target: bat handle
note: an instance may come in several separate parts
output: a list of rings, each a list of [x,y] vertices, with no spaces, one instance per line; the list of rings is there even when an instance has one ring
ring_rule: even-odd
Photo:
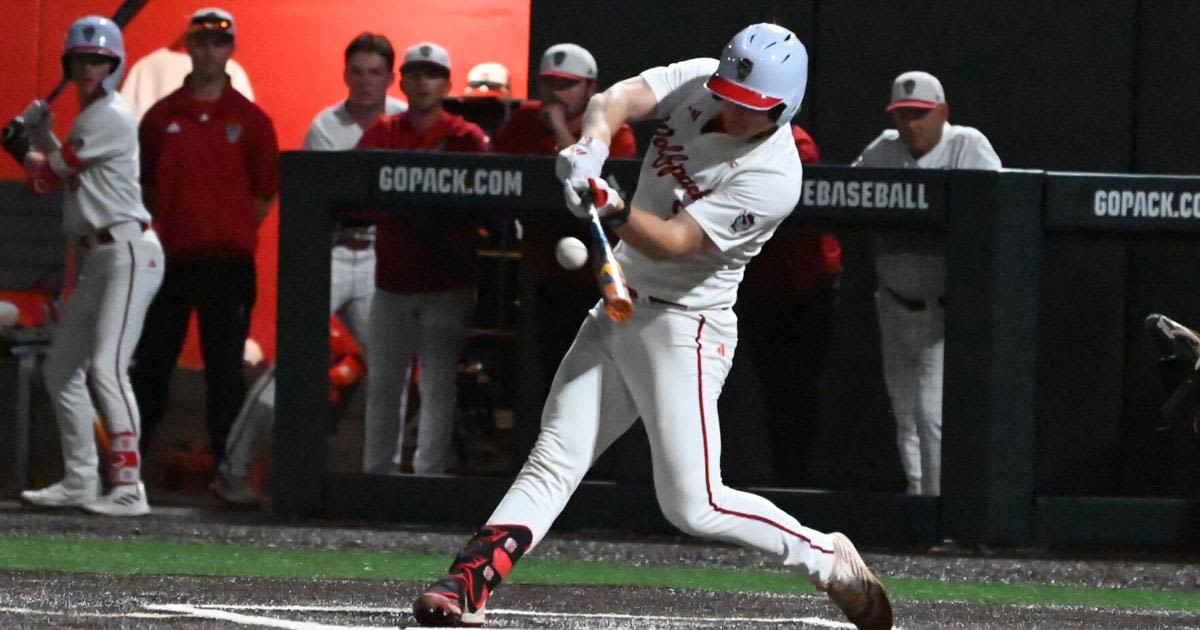
[[[58,83],[48,95],[45,99],[47,103],[53,102],[61,93],[68,83],[65,78]]]

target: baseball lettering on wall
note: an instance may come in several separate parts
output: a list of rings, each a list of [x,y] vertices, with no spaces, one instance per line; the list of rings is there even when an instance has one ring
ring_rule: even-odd
[[[432,167],[428,166],[394,166],[384,165],[378,169],[378,188],[380,192],[437,194],[446,195],[518,196],[522,194],[522,171],[505,169]]]
[[[1200,189],[1196,188],[1193,178],[1131,175],[1126,176],[1048,173],[1046,180],[1045,226],[1049,228],[1085,228],[1124,230],[1186,231],[1200,230]]]
[[[1094,194],[1093,212],[1098,217],[1133,217],[1181,219],[1200,219],[1200,191],[1178,193],[1171,191],[1141,191],[1110,189],[1099,189]]]
[[[859,169],[849,171],[845,169],[813,166],[805,168],[800,200],[796,214],[809,217],[845,220],[861,219],[884,220],[901,223],[939,223],[944,215],[944,201],[946,186],[946,175],[938,171]]]
[[[930,206],[927,196],[926,185],[922,183],[877,181],[859,182],[832,181],[817,179],[807,179],[804,183],[801,201],[802,205],[850,208],[873,208],[919,210],[928,210]]]

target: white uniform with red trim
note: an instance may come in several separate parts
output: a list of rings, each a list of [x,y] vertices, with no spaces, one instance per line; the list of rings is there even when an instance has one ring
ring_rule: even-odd
[[[529,460],[487,524],[521,524],[532,530],[534,545],[543,537],[595,459],[641,416],[649,436],[657,497],[665,517],[686,533],[741,544],[776,556],[822,581],[829,577],[833,548],[830,536],[807,528],[762,497],[725,487],[720,474],[721,441],[716,405],[737,344],[736,318],[732,309],[745,266],[798,203],[802,169],[789,126],[783,125],[767,137],[747,142],[722,133],[701,132],[720,110],[720,103],[702,86],[718,67],[715,59],[696,59],[648,70],[642,74],[658,99],[658,113],[665,117],[645,157],[632,205],[666,218],[687,211],[719,249],[656,262],[622,243],[615,250],[638,300],[632,318],[622,323],[611,322],[600,305],[590,312],[557,373],[542,417],[542,431]]]
[[[104,416],[111,439],[111,481],[115,484],[136,484],[141,480],[138,447],[140,420],[128,374],[129,361],[140,337],[146,311],[163,278],[164,254],[154,231],[149,228],[150,216],[143,204],[140,184],[137,128],[131,109],[117,93],[109,93],[88,105],[75,120],[62,149],[51,154],[48,161],[54,176],[44,172],[32,182],[35,189],[49,190],[55,175],[64,185],[64,230],[76,250],[79,263],[76,287],[61,315],[43,371],[61,432],[66,484],[73,489],[97,485],[97,455],[93,427],[97,407]]]
[[[943,240],[939,235],[906,233],[880,234],[876,243],[876,268],[880,286],[875,296],[880,327],[883,370],[897,428],[898,449],[911,494],[939,495],[944,356],[944,321],[945,261]],[[944,123],[939,143],[926,154],[915,160],[895,129],[885,131],[864,150],[852,166],[881,168],[967,169],[996,170],[1001,169],[1000,159],[985,136],[974,128]]]

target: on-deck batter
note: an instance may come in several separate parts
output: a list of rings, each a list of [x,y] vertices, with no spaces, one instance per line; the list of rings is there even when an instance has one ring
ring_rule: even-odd
[[[63,480],[41,490],[21,492],[22,501],[40,507],[80,507],[90,512],[115,516],[133,516],[150,512],[140,475],[139,438],[141,423],[127,371],[144,322],[145,312],[163,280],[164,254],[154,231],[149,228],[151,218],[141,199],[137,127],[131,110],[115,89],[126,62],[121,32],[109,19],[87,15],[69,28],[62,58],[63,71],[76,86],[81,109],[63,146],[51,133],[51,115],[46,101],[33,101],[21,117],[29,133],[15,136],[3,147],[25,165],[34,192],[48,193],[64,184],[64,230],[78,254],[79,268],[76,289],[64,308],[43,371],[59,425],[65,472]],[[110,442],[109,464],[111,492],[101,497],[93,424],[97,406],[103,415]]]
[[[744,268],[798,202],[802,169],[788,123],[800,106],[807,79],[807,51],[792,32],[778,26],[758,23],[736,34],[719,60],[700,58],[648,70],[594,97],[588,106],[581,141],[560,153],[558,168],[568,207],[582,218],[590,201],[623,242],[615,250],[638,302],[632,317],[621,324],[609,320],[599,305],[590,312],[558,370],[542,418],[542,432],[526,465],[485,526],[461,551],[444,579],[432,585],[414,604],[414,614],[422,625],[479,625],[486,599],[519,558],[542,539],[595,459],[641,415],[649,437],[658,501],[667,519],[687,533],[744,545],[772,554],[827,592],[859,628],[891,628],[892,615],[887,596],[845,535],[812,531],[762,497],[725,487],[721,479],[717,401],[738,340],[732,308]],[[599,177],[613,131],[628,120],[652,116],[664,118],[644,159],[636,192],[629,207]]]

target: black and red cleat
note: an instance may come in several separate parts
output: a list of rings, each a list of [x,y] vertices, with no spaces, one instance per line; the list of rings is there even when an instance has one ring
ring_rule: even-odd
[[[432,585],[416,599],[413,605],[413,615],[422,627],[479,627],[484,623],[484,606],[490,594],[529,547],[532,540],[531,532],[526,527],[515,525],[489,525],[477,532],[455,559],[447,576]]]
[[[463,611],[463,584],[454,576],[447,576],[446,578],[433,585],[418,597],[413,606],[413,613],[419,625],[429,627],[467,627],[482,626],[484,618],[482,605],[477,611]]]

